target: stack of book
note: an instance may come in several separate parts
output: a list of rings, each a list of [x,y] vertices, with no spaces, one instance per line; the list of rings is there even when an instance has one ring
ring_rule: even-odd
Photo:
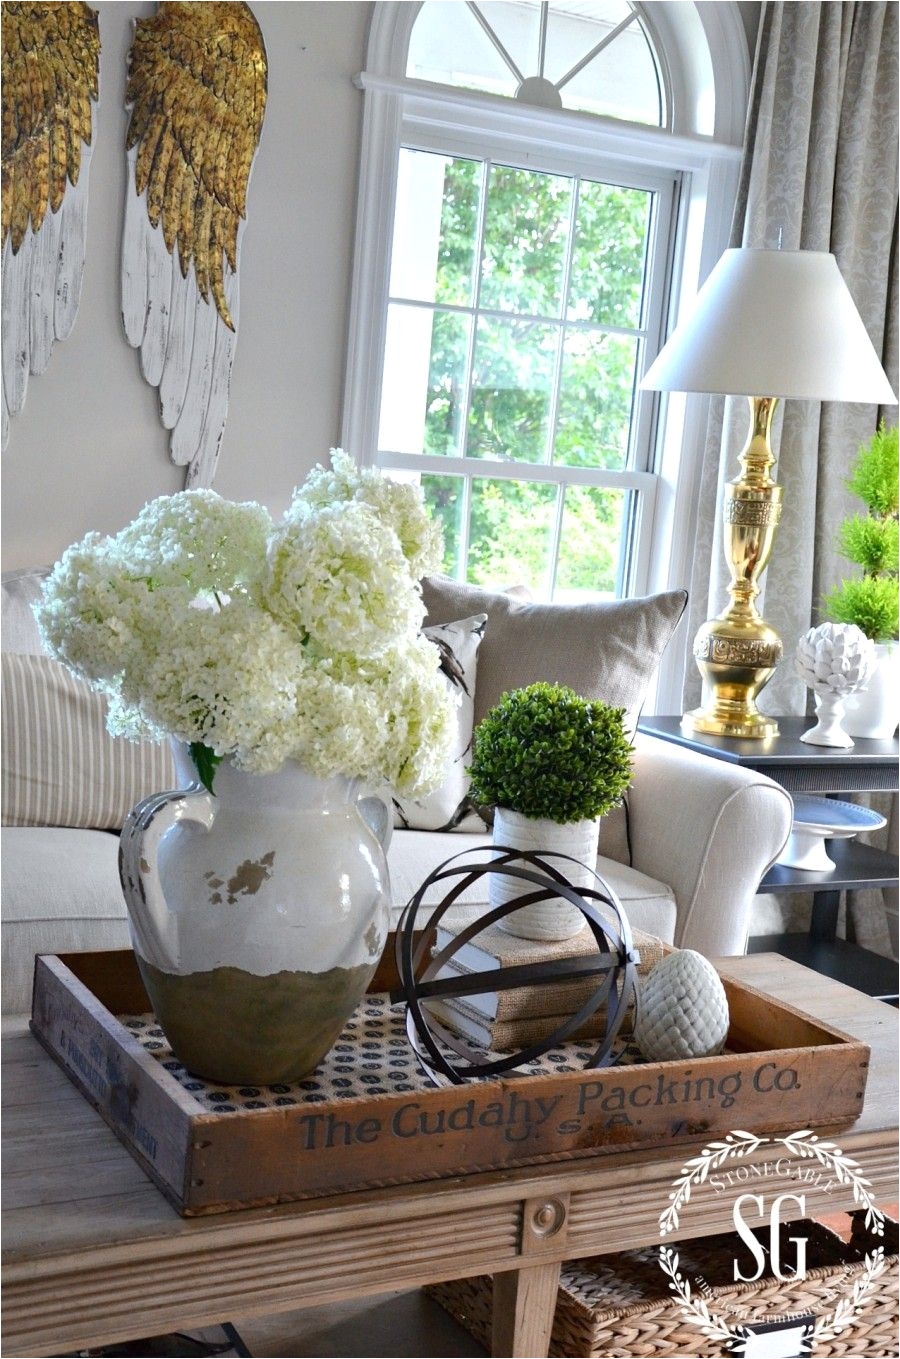
[[[491,990],[490,973],[500,967],[545,962],[549,959],[586,956],[598,951],[594,936],[588,927],[570,939],[552,942],[520,939],[493,925],[480,933],[474,942],[464,943],[436,975],[441,978],[485,973],[485,991],[465,996],[429,999],[426,1004],[436,1020],[455,1033],[486,1050],[509,1053],[545,1039],[581,1008],[600,983],[599,975],[549,982],[543,981],[506,990]],[[638,972],[643,975],[662,956],[665,948],[657,938],[634,931],[634,942],[642,957]],[[602,1036],[607,1008],[603,1005],[570,1037],[592,1039]],[[437,927],[434,953],[441,952],[455,938],[452,931]]]

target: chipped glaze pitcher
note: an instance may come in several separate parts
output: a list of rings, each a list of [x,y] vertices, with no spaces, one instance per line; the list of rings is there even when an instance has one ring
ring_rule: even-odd
[[[318,779],[290,760],[275,774],[255,775],[238,770],[226,759],[216,770],[213,795],[200,785],[187,747],[173,742],[179,790],[148,797],[129,814],[121,836],[120,869],[136,958],[156,1016],[177,1058],[192,1072],[223,1084],[272,1084],[296,1080],[311,1072],[334,1042],[364,993],[382,953],[391,919],[385,847],[371,826],[388,831],[380,807],[360,804],[358,783],[341,777]]]

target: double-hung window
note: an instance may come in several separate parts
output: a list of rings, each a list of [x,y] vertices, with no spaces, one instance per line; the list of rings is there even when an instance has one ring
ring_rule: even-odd
[[[495,587],[523,583],[538,597],[569,599],[637,594],[667,582],[661,540],[673,522],[673,497],[657,397],[638,386],[672,320],[680,275],[709,268],[723,245],[738,153],[709,154],[714,141],[676,134],[674,109],[685,104],[687,88],[655,31],[651,12],[671,7],[622,3],[465,3],[431,0],[420,6],[395,6],[407,29],[391,60],[360,77],[367,101],[344,438],[351,452],[399,477],[417,479],[445,530],[445,570],[459,579]],[[706,228],[710,202],[719,213],[715,233]]]
[[[445,531],[445,571],[475,583],[521,582],[545,597],[622,594],[636,571],[651,520],[655,479],[649,472],[653,401],[636,387],[649,335],[655,352],[662,320],[675,178],[634,171],[626,177],[601,164],[579,174],[571,165],[535,168],[525,157],[456,156],[406,143],[400,151],[377,445],[380,466],[417,476]]]

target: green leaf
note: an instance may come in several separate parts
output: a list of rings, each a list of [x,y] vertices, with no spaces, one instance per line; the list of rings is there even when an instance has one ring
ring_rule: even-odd
[[[867,576],[862,578],[846,580],[825,598],[824,607],[825,615],[829,621],[855,624],[874,642],[888,642],[898,637],[898,584],[895,576]]]
[[[838,543],[839,553],[862,568],[862,578],[846,578],[822,600],[824,618],[834,622],[856,624],[874,642],[894,641],[898,635],[898,555],[900,551],[897,516],[900,487],[898,480],[898,430],[896,426],[887,428],[883,420],[870,441],[859,449],[846,487],[865,502],[867,513],[850,516],[842,522]]]
[[[190,753],[202,784],[213,795],[213,783],[215,772],[223,757],[215,754],[214,751],[201,742],[192,742],[189,747]]]
[[[886,427],[883,419],[871,440],[859,449],[847,484],[850,491],[862,499],[870,513],[879,518],[896,515],[898,510],[898,426]]]

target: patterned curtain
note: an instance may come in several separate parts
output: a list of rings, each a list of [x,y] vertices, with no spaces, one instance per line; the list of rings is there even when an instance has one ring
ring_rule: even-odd
[[[898,205],[898,6],[894,3],[809,3],[763,3],[741,175],[730,245],[832,251],[896,391],[897,387],[897,227]],[[870,438],[881,416],[896,422],[898,411],[864,405],[789,401],[780,412],[772,440],[779,462],[775,474],[784,486],[784,511],[759,601],[765,616],[782,637],[786,656],[760,698],[760,708],[771,713],[806,713],[809,693],[793,673],[792,660],[797,638],[820,619],[821,596],[840,581],[847,566],[836,552],[837,527],[844,517],[860,508],[844,485],[856,449]],[[692,573],[690,633],[727,603],[727,581],[720,526],[723,484],[737,473],[737,454],[745,441],[748,421],[746,400],[713,401],[704,456],[699,522]],[[864,944],[888,953],[890,944],[882,894],[852,894],[850,928]],[[686,685],[685,710],[700,702],[699,675],[691,674]],[[894,798],[881,808],[896,817]],[[797,898],[785,898],[785,906],[795,911]]]

